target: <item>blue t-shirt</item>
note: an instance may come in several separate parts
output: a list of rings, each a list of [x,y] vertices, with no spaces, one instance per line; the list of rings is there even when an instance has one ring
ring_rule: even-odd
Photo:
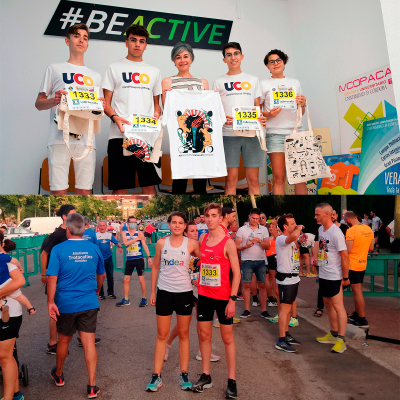
[[[7,281],[10,277],[9,270],[7,265],[12,259],[13,258],[6,253],[4,253],[0,252],[0,285]]]
[[[136,259],[143,258],[143,251],[142,244],[140,240],[139,240],[134,243],[128,246],[127,248],[126,259]],[[127,229],[126,239],[129,241],[134,239],[138,237],[138,231],[136,230],[134,234],[130,235],[129,231]]]
[[[96,245],[98,245],[96,233],[91,229],[89,228],[90,229],[86,229],[83,235],[83,239],[88,241]]]
[[[97,239],[97,243],[103,256],[104,261],[105,260],[112,256],[110,242],[117,244],[119,243],[112,234],[111,232],[104,232],[106,233],[97,232],[96,235]]]
[[[58,277],[55,301],[60,313],[72,313],[100,308],[96,292],[97,288],[97,283],[96,274],[101,275],[105,273],[103,258],[98,246],[82,239],[70,239],[55,246],[51,252],[47,275]]]

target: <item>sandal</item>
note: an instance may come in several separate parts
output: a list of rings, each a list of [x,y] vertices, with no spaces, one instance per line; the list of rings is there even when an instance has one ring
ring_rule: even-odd
[[[33,307],[27,310],[27,311],[29,315],[33,315],[36,311],[37,310]]]
[[[320,318],[322,316],[323,312],[323,310],[318,308],[317,309],[314,313],[314,317]]]

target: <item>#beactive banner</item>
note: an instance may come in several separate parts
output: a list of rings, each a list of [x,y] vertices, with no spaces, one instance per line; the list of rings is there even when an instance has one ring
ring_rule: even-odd
[[[342,154],[359,153],[361,150],[363,131],[363,122],[384,117],[396,116],[396,109],[392,78],[390,66],[386,65],[338,84],[336,90],[338,106],[341,144],[341,150]]]
[[[400,133],[399,129],[398,118],[394,117],[387,117],[385,118],[364,122],[359,181],[358,190],[358,194],[387,194],[396,195],[400,194]]]
[[[150,44],[173,46],[180,41],[190,44],[194,48],[221,50],[228,41],[233,21],[184,15],[111,6],[73,1],[61,0],[44,33],[45,35],[60,36],[66,37],[67,28],[77,23],[86,23],[90,30],[91,39],[118,41],[123,41],[127,38],[124,34],[129,25],[138,24],[146,27],[150,35],[147,41]]]

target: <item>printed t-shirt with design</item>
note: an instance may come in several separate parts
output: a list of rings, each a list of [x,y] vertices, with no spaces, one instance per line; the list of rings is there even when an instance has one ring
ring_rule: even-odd
[[[349,268],[350,270],[359,271],[364,271],[367,266],[367,258],[370,244],[374,239],[374,235],[371,228],[362,224],[358,224],[360,225],[355,225],[349,228],[346,233],[346,240],[353,242],[352,250],[349,254],[349,259],[350,263]]]
[[[296,246],[295,242],[285,243],[288,236],[282,235],[275,239],[276,246],[277,262],[277,272],[288,274],[299,274],[299,251]],[[294,284],[300,281],[299,275],[294,277],[288,277],[282,281],[276,280],[277,284],[283,285],[287,285]]]
[[[340,228],[334,224],[326,231],[324,231],[324,227],[320,226],[318,231],[319,243],[318,259],[319,271],[319,277],[328,280],[341,280],[343,277],[342,273],[341,258],[339,252],[348,250],[345,242],[345,238]]]
[[[101,78],[100,74],[84,66],[80,66],[74,65],[68,62],[64,62],[64,63],[52,64],[47,67],[38,93],[45,93],[48,98],[54,97],[56,91],[63,90],[72,85],[89,86],[97,86],[100,90]],[[57,110],[57,106],[55,106],[50,109],[50,125],[48,142],[48,146],[58,144],[66,145],[63,139],[63,131],[58,129],[57,125],[54,120]],[[87,135],[83,135],[78,139],[70,135],[69,141],[70,145],[87,145]],[[95,143],[95,138],[93,138],[93,147],[96,148]],[[97,97],[102,97],[101,89]]]
[[[1,285],[10,279],[9,270],[7,263],[11,263],[12,257],[5,253],[1,252],[0,253],[0,285]]]
[[[113,108],[117,115],[126,119],[133,113],[150,115],[154,116],[154,101],[153,97],[161,95],[162,91],[161,82],[161,74],[159,69],[144,62],[135,62],[124,58],[108,65],[101,84],[102,88],[113,92]],[[117,125],[111,121],[109,139],[120,138],[124,138]]]
[[[7,301],[7,306],[9,306],[9,316],[12,317],[17,317],[22,315],[22,304],[18,301],[13,298],[6,296],[5,300]],[[9,276],[10,277],[9,273],[18,268],[15,264],[7,263],[6,265],[8,269],[7,272]],[[9,283],[6,281],[0,285],[0,290],[4,287]],[[2,318],[2,314],[0,311],[0,321]]]
[[[372,218],[372,231],[374,232],[378,231],[378,230],[380,226],[383,222],[382,221],[379,217],[376,217]]]
[[[96,233],[91,229],[89,228],[85,230],[82,238],[96,245],[98,245]]]
[[[111,247],[111,243],[117,244],[119,243],[112,234],[111,232],[103,232],[105,233],[97,232],[96,234],[98,245],[103,256],[104,261],[112,256]]]
[[[222,127],[226,120],[225,114],[219,94],[212,91],[194,91],[179,89],[167,91],[162,123],[168,126],[170,145],[172,179],[191,179],[219,177],[226,176],[227,172],[222,136]]]
[[[82,239],[70,239],[56,246],[51,253],[49,266],[47,272],[47,276],[57,276],[57,286],[56,290],[55,301],[60,313],[67,314],[99,308],[99,304],[96,292],[97,290],[97,283],[96,274],[101,275],[105,273],[103,257],[98,246],[92,243]]]
[[[143,251],[142,244],[140,240],[138,240],[132,244],[129,245],[127,249],[126,258],[129,259],[138,259],[143,258]],[[126,232],[126,240],[129,241],[138,238],[138,232],[136,229],[135,231],[132,235],[130,234],[128,229],[127,229],[123,231]]]
[[[213,89],[219,91],[226,116],[232,116],[232,107],[249,106],[254,106],[254,101],[261,96],[261,89],[259,81],[257,77],[243,72],[236,75],[224,75],[215,80],[213,85]],[[233,136],[233,132],[232,125],[223,125],[223,136]]]
[[[389,228],[392,235],[394,235],[394,219],[387,227]],[[394,240],[394,237],[390,237],[390,242],[391,244]]]
[[[223,300],[229,300],[231,293],[231,287],[229,279],[229,275],[231,268],[230,260],[225,257],[225,243],[230,239],[226,236],[216,245],[211,247],[207,245],[207,239],[209,235],[208,232],[203,239],[200,248],[201,255],[200,260],[200,269],[198,289],[198,294],[204,296],[211,298]]]
[[[188,270],[190,279],[192,281],[196,281],[196,279],[199,283],[200,258],[193,256],[191,256]],[[196,285],[192,285],[194,295],[198,295],[198,288]]]
[[[205,223],[199,223],[198,225],[197,223],[198,235],[198,241],[203,233],[207,233],[209,232],[208,227]]]
[[[236,237],[242,239],[241,245],[244,246],[248,242],[252,242],[251,238],[254,237],[260,238],[261,242],[265,239],[269,238],[269,233],[267,228],[261,225],[259,225],[254,231],[250,226],[250,224],[243,226],[239,228],[237,232]],[[241,260],[243,261],[252,260],[250,261],[261,260],[265,261],[266,257],[265,250],[261,247],[261,243],[254,243],[254,245],[248,248],[241,251]]]
[[[270,112],[271,109],[270,104],[270,98],[275,88],[294,88],[296,96],[302,94],[300,82],[296,79],[288,78],[277,79],[269,78],[261,82],[261,91],[260,104],[262,104],[262,112]],[[282,134],[287,135],[293,133],[296,123],[297,113],[297,109],[282,109],[280,113],[275,117],[268,120],[266,127],[266,134]],[[300,123],[298,130],[300,132],[305,130]]]

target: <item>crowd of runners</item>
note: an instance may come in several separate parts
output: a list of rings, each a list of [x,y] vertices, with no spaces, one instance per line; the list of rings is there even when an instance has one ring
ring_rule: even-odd
[[[157,335],[154,352],[154,367],[146,391],[157,391],[162,385],[162,371],[173,341],[178,336],[179,343],[180,379],[182,389],[200,393],[212,386],[211,363],[221,358],[212,352],[213,326],[218,327],[224,344],[228,371],[226,399],[238,398],[236,379],[236,351],[232,324],[251,317],[252,312],[260,306],[262,318],[279,325],[279,337],[274,345],[277,350],[294,354],[301,343],[289,332],[289,328],[298,326],[296,302],[301,276],[308,278],[319,278],[317,317],[321,317],[325,305],[329,318],[330,330],[325,336],[316,338],[316,342],[330,344],[332,353],[343,353],[346,349],[345,337],[347,322],[360,327],[368,327],[362,290],[362,286],[369,253],[380,250],[373,230],[383,222],[375,214],[360,216],[352,211],[343,211],[343,221],[338,222],[338,213],[327,203],[320,203],[315,210],[315,219],[319,226],[314,233],[306,233],[302,224],[304,216],[288,214],[272,218],[257,208],[252,209],[246,222],[239,229],[235,209],[211,203],[204,208],[204,214],[195,216],[194,221],[189,221],[183,212],[173,212],[166,218],[171,232],[156,242],[154,260],[148,248],[149,235],[145,236],[143,225],[134,217],[129,217],[114,234],[109,221],[99,221],[96,232],[90,228],[90,219],[77,213],[73,205],[62,205],[57,214],[64,222],[43,242],[41,254],[41,281],[45,285],[50,319],[47,353],[56,355],[56,364],[50,373],[57,387],[65,384],[63,366],[68,353],[69,344],[77,330],[79,346],[83,346],[88,373],[87,398],[96,398],[100,390],[96,380],[97,355],[95,346],[101,339],[95,337],[98,311],[103,300],[117,299],[114,289],[112,246],[117,246],[119,252],[126,246],[126,258],[123,286],[123,298],[115,303],[117,307],[132,305],[129,299],[131,275],[136,269],[142,294],[139,308],[148,305],[147,295],[150,291],[149,304],[156,307]],[[22,321],[22,304],[31,315],[36,311],[19,289],[26,283],[19,262],[6,254],[15,248],[0,230],[0,297],[2,301],[0,351],[0,359],[4,383],[4,400],[20,400],[24,398],[19,389],[18,368],[12,353]],[[190,345],[200,346],[195,358],[202,363],[200,379],[192,383],[188,374]],[[347,315],[343,300],[343,289],[350,284],[354,295],[355,311]],[[194,309],[197,322],[198,343],[189,343],[189,332]],[[151,286],[148,292],[144,278],[145,258],[151,270]],[[235,319],[236,301],[244,301],[244,312]],[[267,312],[268,307],[278,307],[278,313],[273,317]],[[177,324],[171,329],[171,317],[176,312]],[[102,284],[107,279],[107,296]]]

